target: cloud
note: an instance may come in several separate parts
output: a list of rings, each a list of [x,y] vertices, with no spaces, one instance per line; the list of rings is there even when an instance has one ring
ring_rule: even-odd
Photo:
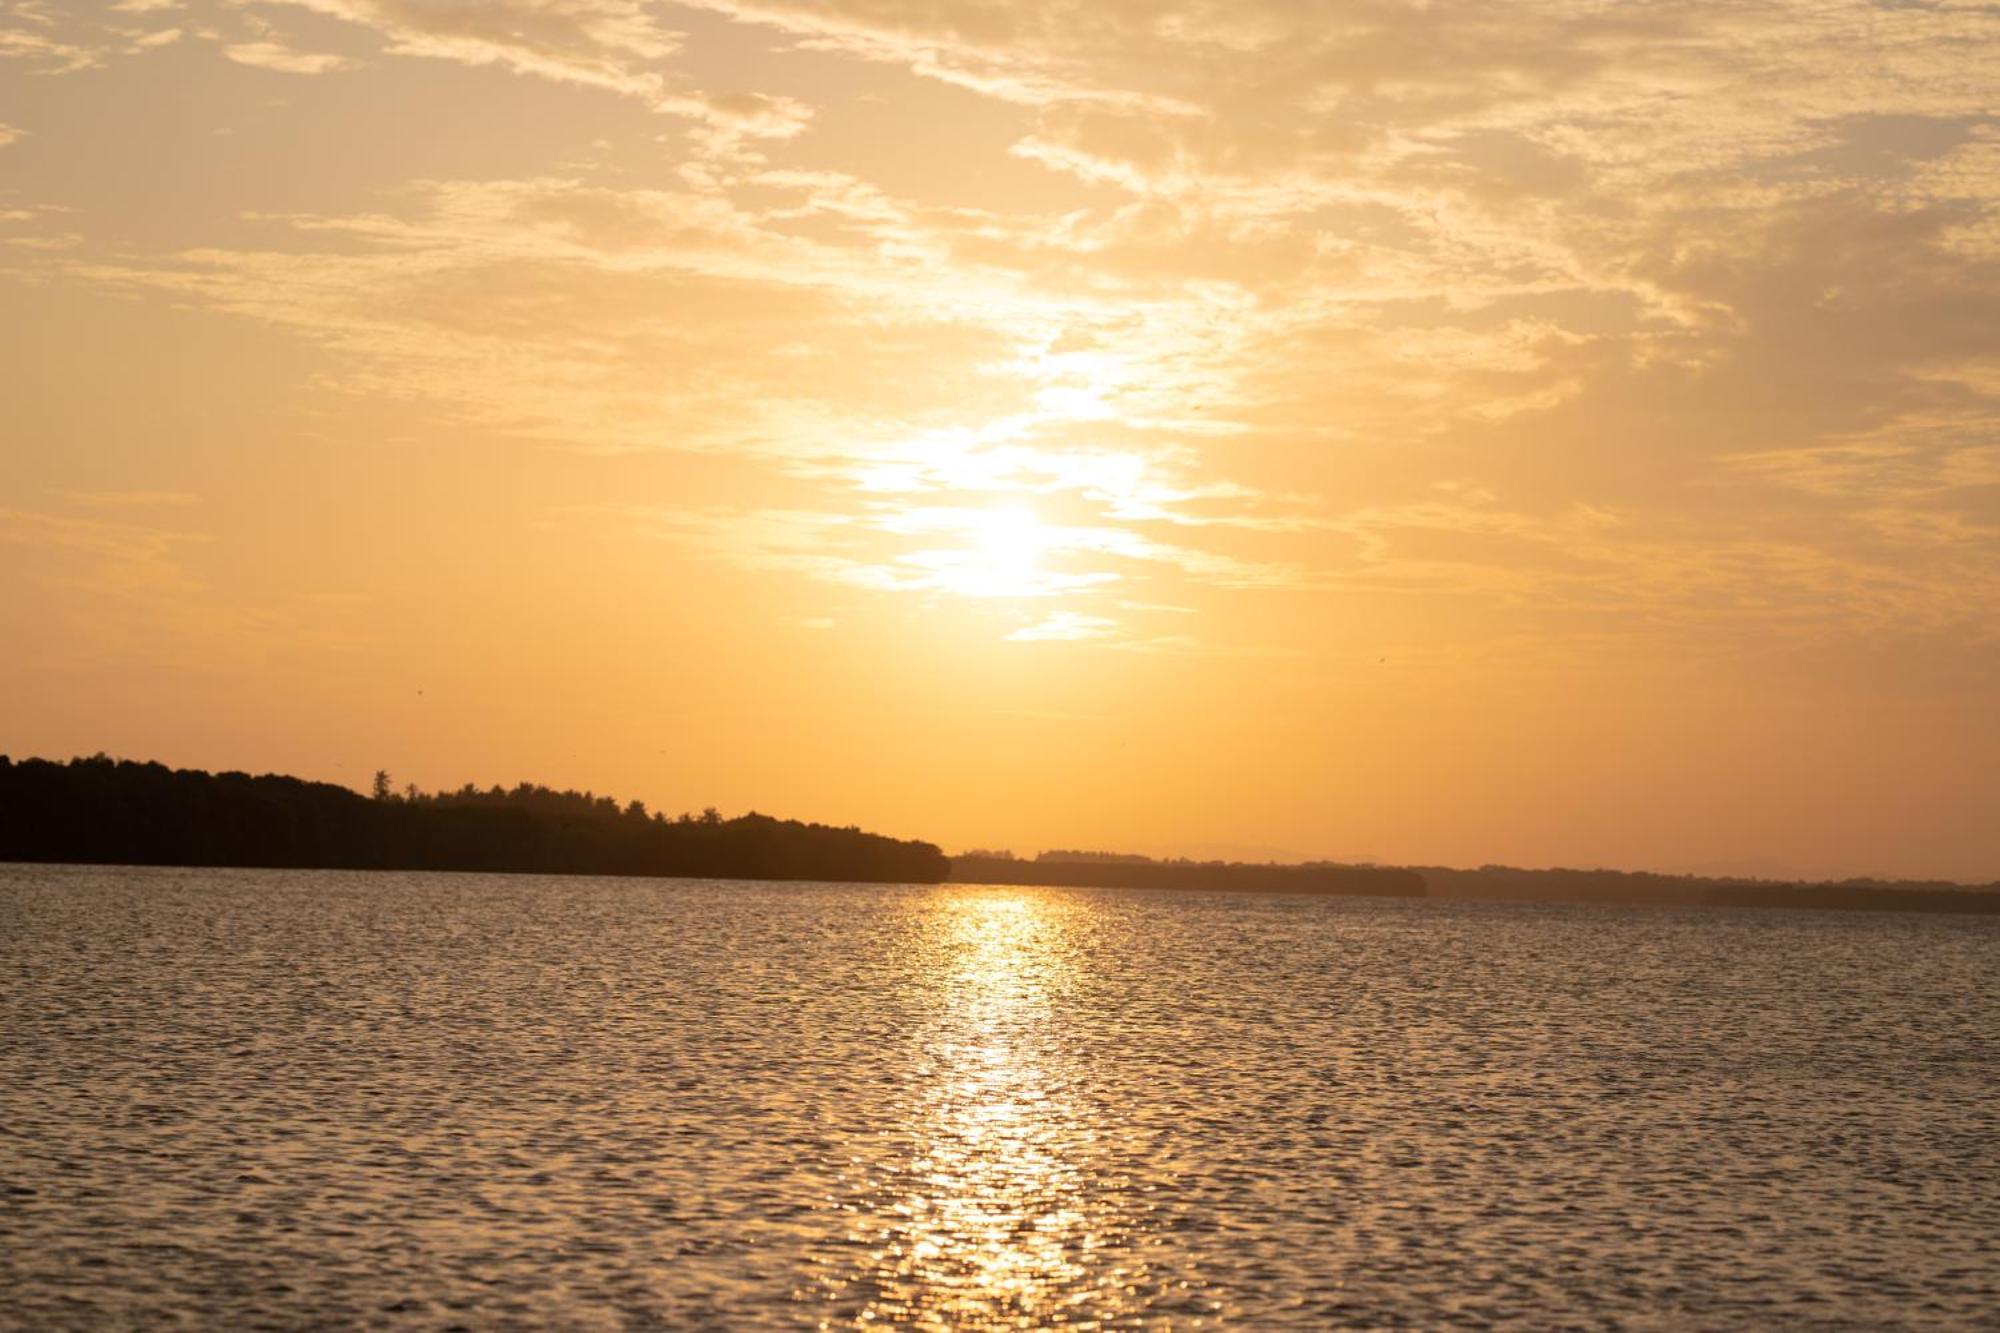
[[[54,556],[85,561],[94,587],[130,593],[183,593],[195,585],[176,557],[181,548],[206,540],[202,535],[132,524],[0,508],[0,543]]]
[[[305,75],[321,74],[348,67],[352,63],[339,55],[297,51],[278,42],[266,41],[228,44],[222,49],[225,57],[237,63],[276,72]]]
[[[674,52],[679,37],[659,24],[636,0],[474,0],[470,3],[439,5],[416,0],[291,0],[302,7],[379,30],[388,37],[392,53],[446,59],[477,65],[497,65],[520,72],[645,96],[657,94],[661,81],[642,67]]]
[[[715,92],[689,86],[668,73],[669,60],[681,50],[682,35],[664,25],[642,0],[478,0],[441,6],[421,0],[273,0],[371,28],[386,37],[389,53],[503,68],[519,74],[602,89],[641,100],[658,112],[690,119],[702,127],[701,140],[712,154],[740,155],[747,141],[787,139],[800,133],[812,117],[809,106],[793,98],[752,90]]]
[[[1989,103],[2000,24],[1980,6],[1759,5],[1391,4],[713,0],[680,31],[636,0],[430,5],[408,0],[310,0],[308,7],[380,32],[389,50],[605,89],[693,123],[681,157],[640,185],[628,164],[410,184],[353,210],[253,219],[266,238],[158,255],[79,256],[63,274],[262,320],[320,348],[322,382],[574,449],[690,452],[755,468],[785,497],[754,513],[661,520],[665,530],[770,571],[923,597],[1009,588],[1099,611],[1112,599],[1166,604],[1190,585],[1382,605],[1443,598],[1483,626],[1587,638],[1607,631],[1739,643],[1752,624],[1794,637],[1974,624],[1964,591],[1991,587],[2000,279],[2000,128]],[[892,163],[883,146],[940,111],[991,113],[958,143],[1007,189]],[[1010,504],[1037,514],[1035,567],[1011,570],[978,545],[977,515]],[[856,60],[885,107],[865,132],[813,107]],[[751,89],[700,90],[740,55]]]
[[[1009,641],[1022,642],[1055,641],[1072,641],[1107,637],[1117,626],[1117,622],[1107,618],[1066,611],[1058,611],[1038,623],[1015,630],[1004,637]]]
[[[27,136],[28,132],[0,121],[0,149],[10,145]]]
[[[873,594],[1026,606],[1053,601],[1093,602],[1098,593],[1121,586],[1187,582],[1246,588],[1294,581],[1298,572],[1262,567],[1165,543],[1118,526],[1070,527],[1046,523],[1018,507],[914,508],[875,501],[855,513],[851,499],[836,492],[819,494],[819,508],[771,509],[718,508],[690,510],[651,506],[606,506],[587,511],[595,526],[612,519],[635,538],[675,542],[743,568],[796,575]],[[1007,638],[1110,638],[1122,633],[1121,622],[1091,611],[1066,609],[1039,613],[1041,620],[1009,630]],[[1185,607],[1119,598],[1119,609],[1143,616],[1191,614]]]
[[[124,51],[128,54],[138,54],[177,43],[185,34],[181,28],[168,28],[151,31],[131,31],[127,33],[129,39]]]
[[[106,56],[102,44],[80,39],[73,16],[43,0],[0,0],[0,61],[19,61],[28,65],[33,72],[50,75],[70,74],[102,65]]]

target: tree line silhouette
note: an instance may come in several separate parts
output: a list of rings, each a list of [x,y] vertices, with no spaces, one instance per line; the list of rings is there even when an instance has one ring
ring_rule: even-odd
[[[1487,864],[1475,869],[1419,868],[1431,896],[1466,901],[1592,903],[1681,907],[1714,906],[1876,911],[1912,911],[1969,914],[2000,914],[2000,885],[1977,887],[1938,881],[1889,881],[1869,879],[1811,882],[1677,875],[1597,869],[1527,869]]]
[[[427,870],[917,883],[943,881],[949,863],[934,844],[755,814],[726,819],[713,809],[671,817],[589,792],[559,791],[533,784],[426,793],[408,785],[398,794],[385,771],[377,773],[372,799],[341,786],[284,776],[176,769],[100,756],[62,761],[0,759],[0,861]]]
[[[750,814],[725,820],[714,808],[672,817],[590,792],[560,791],[532,783],[427,793],[376,772],[370,797],[336,785],[283,776],[204,772],[96,756],[61,762],[0,757],[0,861],[541,873],[909,883],[961,883],[1419,897],[1479,901],[2000,913],[2000,887],[1862,880],[1810,883],[1571,869],[1392,867],[1319,862],[1296,865],[1155,860],[1127,853],[1057,850],[1024,860],[1007,851],[977,851],[949,859],[930,843]]]
[[[1563,903],[1677,907],[1734,907],[2000,914],[2000,884],[1978,887],[1935,881],[1913,882],[1860,879],[1837,882],[1803,882],[1671,875],[1610,870],[1526,869],[1494,865],[1468,869],[1433,867],[1401,868],[1321,862],[1288,865],[1158,860],[1129,853],[1045,851],[1030,861],[1005,850],[982,850],[952,858],[950,880],[963,883],[1421,897],[1470,902]]]

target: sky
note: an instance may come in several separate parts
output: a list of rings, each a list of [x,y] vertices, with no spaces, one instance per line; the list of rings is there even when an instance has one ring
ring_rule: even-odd
[[[117,755],[366,784],[378,767],[425,787],[532,780],[680,808],[757,809],[969,847],[1996,880],[2000,867],[2000,9],[1960,0],[1585,3],[1038,0],[0,0],[0,752]]]

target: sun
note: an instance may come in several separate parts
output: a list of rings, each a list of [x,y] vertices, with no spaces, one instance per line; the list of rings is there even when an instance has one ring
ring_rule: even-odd
[[[1031,596],[1042,584],[1040,564],[1052,537],[1033,510],[1021,505],[1009,505],[967,514],[965,521],[966,552],[959,574],[963,591],[977,596]]]
[[[1009,505],[990,510],[974,518],[970,534],[977,549],[996,568],[1011,567],[1029,570],[1039,561],[1048,544],[1049,534],[1034,511],[1022,505]]]
[[[914,510],[881,522],[884,531],[945,540],[898,555],[895,561],[911,574],[904,586],[937,589],[970,598],[993,599],[1045,598],[1079,593],[1117,579],[1112,571],[1062,569],[1065,558],[1092,547],[1092,534],[1073,528],[1047,525],[1033,509],[1019,503],[989,507],[955,507]]]

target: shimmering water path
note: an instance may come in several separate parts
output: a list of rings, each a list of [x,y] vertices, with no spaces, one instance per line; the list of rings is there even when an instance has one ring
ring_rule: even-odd
[[[0,1326],[445,1327],[1049,1326],[2000,1327],[2000,921],[1889,915],[1541,907],[1139,892],[728,884],[461,876],[0,867]]]

